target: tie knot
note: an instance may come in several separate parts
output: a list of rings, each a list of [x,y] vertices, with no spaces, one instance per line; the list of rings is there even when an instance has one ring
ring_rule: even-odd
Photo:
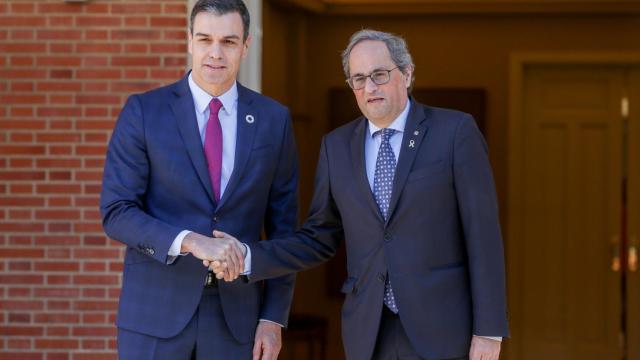
[[[209,105],[210,113],[211,114],[217,114],[222,107],[222,105],[221,101],[217,98],[212,98]]]
[[[388,128],[384,128],[375,132],[374,135],[376,134],[380,134],[383,143],[385,142],[389,142],[390,139],[393,134],[395,134],[396,130],[394,129]]]

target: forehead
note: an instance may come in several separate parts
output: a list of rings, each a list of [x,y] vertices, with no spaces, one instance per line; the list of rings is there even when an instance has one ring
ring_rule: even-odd
[[[395,65],[391,58],[389,51],[385,43],[381,41],[365,40],[355,45],[352,49],[349,56],[349,69],[351,74],[363,73],[368,73],[377,69],[388,69]]]
[[[239,13],[233,12],[220,15],[210,12],[201,12],[196,15],[193,24],[193,31],[194,35],[199,33],[202,34],[214,36],[230,36],[234,35],[242,37],[243,33],[243,26],[242,19]]]

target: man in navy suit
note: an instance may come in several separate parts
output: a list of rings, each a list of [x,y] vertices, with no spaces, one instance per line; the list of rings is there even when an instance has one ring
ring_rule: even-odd
[[[289,112],[284,106],[237,83],[236,78],[241,60],[246,56],[249,44],[249,13],[241,0],[200,0],[194,6],[191,16],[188,47],[192,58],[192,70],[181,80],[168,86],[130,97],[121,112],[110,142],[105,165],[100,207],[106,235],[127,245],[118,315],[118,351],[120,359],[251,359],[276,359],[281,346],[281,327],[286,325],[296,276],[287,275],[257,283],[217,281],[201,262],[212,258],[214,250],[228,258],[230,264],[241,268],[244,260],[239,249],[228,241],[212,237],[213,230],[218,229],[237,234],[247,243],[257,242],[263,229],[268,237],[275,238],[291,235],[295,229],[297,208],[297,158]],[[229,281],[237,276],[230,267]]]
[[[258,243],[248,243],[251,260],[249,277],[252,281],[285,274],[316,266],[334,255],[340,241],[346,242],[348,276],[341,288],[346,296],[342,312],[342,331],[347,359],[453,359],[498,360],[502,337],[508,335],[503,251],[495,190],[485,142],[472,117],[465,113],[422,105],[409,96],[413,78],[414,64],[403,39],[391,34],[370,30],[362,30],[354,34],[343,55],[343,64],[348,83],[364,116],[329,133],[323,139],[317,169],[314,194],[308,219],[294,236]],[[216,273],[223,274],[224,257],[210,264]]]

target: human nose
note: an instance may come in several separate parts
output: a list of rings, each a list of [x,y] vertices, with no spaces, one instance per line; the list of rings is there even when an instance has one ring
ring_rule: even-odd
[[[222,58],[222,52],[221,45],[217,42],[213,42],[210,47],[208,53],[209,57],[213,58],[218,59]]]
[[[371,76],[367,76],[365,80],[365,88],[364,86],[365,91],[370,93],[376,90],[377,90],[378,86],[372,79]]]

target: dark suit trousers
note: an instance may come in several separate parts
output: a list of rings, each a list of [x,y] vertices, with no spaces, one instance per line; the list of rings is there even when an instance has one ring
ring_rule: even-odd
[[[158,338],[118,328],[118,352],[120,360],[219,360],[230,359],[247,360],[252,358],[253,341],[242,345],[232,336],[226,324],[221,306],[218,288],[205,288],[199,305],[194,315],[185,328],[177,335],[171,338]]]
[[[387,306],[383,306],[382,317],[372,360],[446,360],[444,359],[426,359],[419,356],[412,346],[401,322],[399,316],[390,311]],[[452,360],[465,360],[469,358],[467,357]]]

